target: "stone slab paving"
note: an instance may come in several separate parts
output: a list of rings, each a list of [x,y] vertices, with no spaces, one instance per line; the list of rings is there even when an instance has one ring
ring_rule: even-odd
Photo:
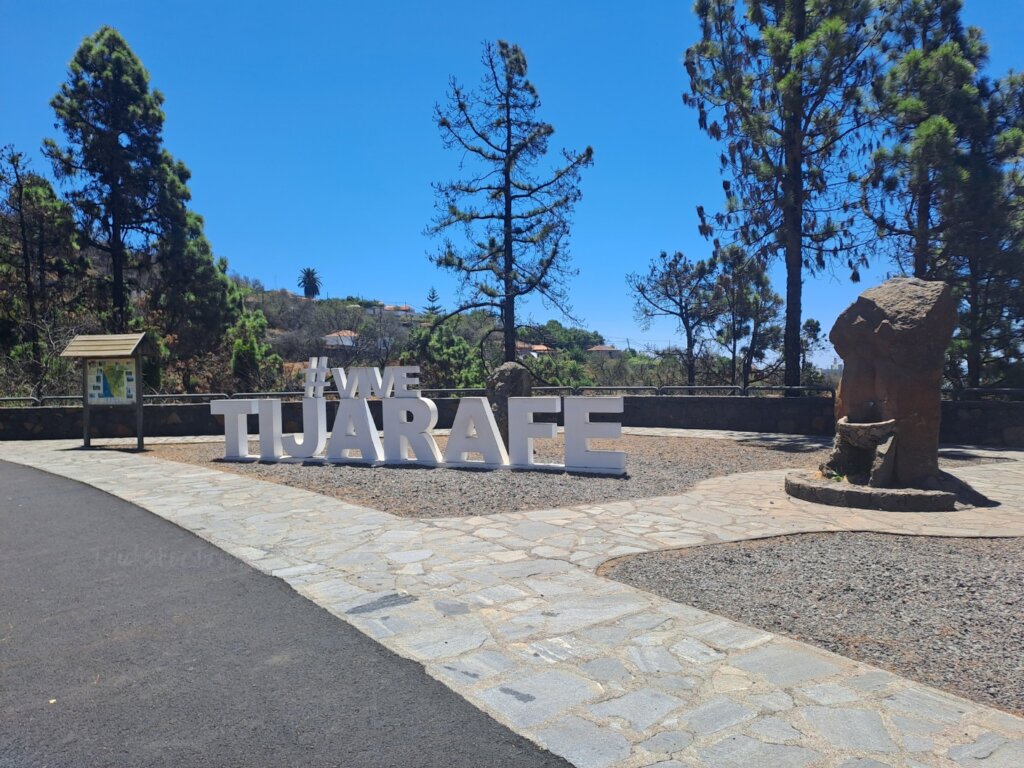
[[[1024,721],[863,664],[599,577],[593,570],[607,559],[636,552],[805,531],[858,530],[957,536],[1024,536],[1024,461],[965,467],[956,473],[1001,505],[954,513],[902,514],[833,509],[791,499],[781,491],[782,472],[760,472],[707,480],[680,496],[551,510],[440,520],[409,520],[286,486],[124,452],[75,450],[76,442],[0,443],[0,458],[77,479],[133,502],[197,534],[257,568],[286,580],[299,592],[403,656],[417,660],[432,675],[501,722],[584,768],[673,766],[1012,767],[1024,766]]]

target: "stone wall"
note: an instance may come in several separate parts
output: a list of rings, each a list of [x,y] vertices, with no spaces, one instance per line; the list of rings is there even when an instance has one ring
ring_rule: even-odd
[[[0,440],[33,439],[78,439],[82,437],[83,428],[81,407],[60,407],[0,408]],[[145,436],[149,437],[162,436],[223,435],[223,417],[211,415],[208,403],[148,405],[144,407]],[[135,436],[135,407],[96,407],[90,410],[90,431],[93,438]],[[283,402],[282,407],[282,424],[284,433],[293,433],[302,431],[301,402]],[[435,400],[438,411],[440,428],[449,428],[459,403],[457,399]],[[370,411],[379,430],[382,423],[382,409],[380,401],[369,401]],[[327,401],[328,428],[333,424],[337,408],[337,401]],[[249,430],[252,435],[258,434],[258,416],[248,416]]]
[[[833,401],[827,398],[698,397],[694,396],[666,397],[626,396],[621,421],[626,426],[737,430],[829,436],[834,432]],[[944,402],[940,439],[944,443],[1017,447],[1024,448],[1024,402]],[[76,407],[37,407],[33,408],[0,408],[0,440],[33,439],[77,439],[82,437],[82,410]],[[146,436],[214,435],[223,433],[222,418],[211,416],[208,404],[154,405],[144,406]],[[93,437],[133,436],[134,432],[134,408],[94,408],[91,413]],[[284,432],[301,431],[301,403],[285,401],[282,408]],[[434,399],[438,409],[440,428],[450,428],[458,403],[458,399]],[[381,426],[381,406],[379,401],[370,401],[370,409],[377,426]],[[337,405],[328,400],[328,426],[332,424]],[[595,415],[595,420],[618,421],[618,415]],[[249,418],[251,434],[257,434],[257,416]]]
[[[1024,448],[1024,402],[990,401],[943,401],[942,406],[942,420],[940,430],[940,442],[970,445],[985,445]]]
[[[622,422],[625,426],[734,430],[812,435],[830,435],[834,432],[833,401],[829,398],[816,397],[798,398],[709,396],[705,397],[686,396],[666,397],[626,397]]]

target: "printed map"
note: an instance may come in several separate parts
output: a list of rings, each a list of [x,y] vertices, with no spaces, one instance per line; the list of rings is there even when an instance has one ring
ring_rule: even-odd
[[[134,360],[90,360],[87,367],[88,397],[91,405],[118,405],[135,403],[135,381]]]

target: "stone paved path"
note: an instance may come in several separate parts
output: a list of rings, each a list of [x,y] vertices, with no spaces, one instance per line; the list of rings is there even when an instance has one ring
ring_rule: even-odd
[[[634,552],[805,531],[862,530],[957,536],[1024,536],[1024,462],[1010,451],[1011,463],[964,467],[956,473],[1001,505],[994,508],[951,513],[903,514],[843,511],[791,499],[781,491],[783,472],[765,472],[710,479],[679,496],[570,508],[453,519],[409,520],[300,490],[225,473],[121,452],[72,450],[73,442],[0,443],[0,457],[89,483],[187,528],[253,566],[286,580],[298,591],[399,654],[423,663],[428,673],[521,734],[584,767],[697,766],[840,766],[844,768],[974,766],[1018,768],[1024,764],[1024,721],[863,664],[603,579],[593,572],[600,562]]]

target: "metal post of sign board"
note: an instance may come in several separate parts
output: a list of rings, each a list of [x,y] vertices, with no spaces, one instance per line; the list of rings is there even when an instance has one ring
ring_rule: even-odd
[[[137,447],[140,451],[144,449],[144,399],[142,389],[142,358],[141,354],[136,354],[134,359],[135,381],[136,419]]]
[[[84,447],[89,448],[91,444],[90,439],[90,407],[88,393],[88,366],[86,360],[82,358],[81,362],[82,370],[82,395],[83,417],[83,441]]]

